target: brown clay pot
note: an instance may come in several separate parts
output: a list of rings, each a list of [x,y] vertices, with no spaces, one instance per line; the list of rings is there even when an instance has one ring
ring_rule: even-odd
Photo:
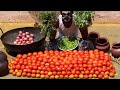
[[[50,38],[49,36],[50,42],[54,42],[55,41],[56,33],[58,31],[52,31],[50,34]]]
[[[98,37],[99,39],[100,35],[98,32],[96,32],[93,31],[88,34],[88,39],[92,42],[95,47],[96,43],[97,42],[95,42]]]
[[[120,42],[116,42],[112,44],[111,52],[112,56],[116,57],[114,58],[119,58],[120,56]]]
[[[103,37],[100,37],[96,39],[96,44],[95,48],[102,51],[107,52],[110,48],[110,44],[107,38]]]
[[[88,28],[79,28],[79,29],[81,33],[82,37],[84,40],[88,38]]]

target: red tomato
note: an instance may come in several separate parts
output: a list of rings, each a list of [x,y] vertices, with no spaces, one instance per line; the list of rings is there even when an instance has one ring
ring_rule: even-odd
[[[19,54],[15,57],[20,58],[22,58],[22,56],[23,55]]]
[[[84,59],[83,64],[87,64],[87,60],[85,60]]]
[[[62,71],[61,75],[62,73],[62,75],[66,75],[66,71]]]
[[[71,75],[71,72],[69,71],[67,71],[67,75]],[[76,72],[79,73],[81,72]]]
[[[106,73],[104,76],[104,79],[108,79],[109,77]]]
[[[103,72],[100,73],[103,77],[105,73]]]
[[[98,49],[94,49],[94,52],[97,53],[100,51]]]
[[[98,70],[98,67],[94,67],[95,70]]]
[[[85,74],[88,75],[89,73],[88,69],[87,71],[86,69]]]
[[[19,69],[17,70],[21,69],[21,66],[20,65],[16,65],[16,69]]]
[[[31,69],[27,69],[27,72],[30,73],[33,71]]]
[[[34,74],[36,74],[36,70],[34,70],[30,71]]]
[[[49,75],[45,75],[45,78],[48,79],[49,79]]]
[[[72,68],[73,68],[73,64],[70,64],[69,67]]]
[[[91,78],[94,76],[91,74],[90,73],[88,77]]]
[[[44,75],[45,72],[44,71],[40,71],[40,74],[43,75]]]
[[[77,71],[81,69],[77,66],[78,67],[75,67],[76,72]]]
[[[80,75],[76,74],[75,73],[74,78],[78,78],[79,76]]]
[[[31,77],[34,78],[36,77],[36,74],[31,74]]]
[[[88,66],[87,70],[90,71],[93,69],[89,67]]]
[[[88,75],[84,75],[84,79],[88,79],[90,77]]]
[[[91,70],[90,73],[93,74],[94,74],[94,70]]]
[[[109,67],[110,66],[110,62],[107,62],[107,66]]]
[[[45,71],[48,69],[45,67],[43,67],[42,70]],[[33,68],[34,70],[34,67]]]
[[[104,73],[107,75],[109,75],[109,72],[107,71]]]
[[[16,69],[16,66],[14,65],[10,68],[14,70]]]
[[[99,72],[97,71],[94,72],[96,73],[94,74],[99,75]]]
[[[109,75],[110,77],[114,77],[116,75],[112,72],[110,72]]]
[[[34,53],[31,55],[35,56],[39,53],[35,52],[32,52]]]
[[[93,74],[93,78],[97,78],[97,75],[95,74]]]
[[[16,72],[12,72],[12,75],[15,76],[16,76]]]
[[[24,59],[28,58],[27,57],[27,54],[23,54],[22,57]]]
[[[27,73],[27,77],[31,77],[31,73]]]
[[[60,75],[60,78],[63,79],[65,77],[62,75]]]
[[[36,73],[39,74],[40,72],[40,70],[36,70]]]
[[[99,67],[102,67],[102,64],[100,63],[99,62],[97,66]]]
[[[36,78],[41,78],[39,77],[44,78],[44,75],[36,74]]]
[[[98,76],[99,79],[102,79],[103,77],[100,73]]]
[[[24,69],[23,72],[27,72],[27,69]]]
[[[61,72],[57,72],[57,75],[61,75]]]
[[[74,74],[77,72],[74,70],[72,70],[71,73]]]
[[[76,74],[79,75],[80,73],[80,71],[76,71]]]
[[[94,65],[88,64],[88,68],[92,68],[93,66]]]
[[[33,66],[33,69],[36,70],[39,68],[37,66]]]
[[[83,71],[81,71],[81,74],[85,74],[85,72]]]
[[[22,74],[23,77],[27,76],[27,74],[28,73],[24,72]]]
[[[87,64],[83,64],[84,69],[85,68],[89,66]]]
[[[42,66],[41,68],[39,65],[38,70],[42,70]]]

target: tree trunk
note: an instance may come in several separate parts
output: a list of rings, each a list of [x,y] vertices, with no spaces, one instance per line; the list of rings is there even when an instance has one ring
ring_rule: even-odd
[[[50,34],[50,38],[49,36],[50,42],[54,42],[55,41],[56,33],[58,31],[52,31]]]
[[[88,37],[88,28],[79,28],[80,31],[83,39],[86,40]]]

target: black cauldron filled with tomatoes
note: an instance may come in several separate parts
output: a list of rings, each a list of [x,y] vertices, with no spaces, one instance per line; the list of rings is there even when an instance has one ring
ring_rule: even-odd
[[[1,37],[2,44],[5,46],[5,49],[7,53],[13,56],[16,56],[18,54],[24,54],[30,52],[38,51],[41,50],[41,45],[42,47],[45,40],[46,36],[45,32],[40,30],[40,28],[32,27],[24,27],[22,28],[18,28],[11,30],[8,31],[4,33]],[[30,43],[25,44],[25,43],[21,45],[20,43],[18,44],[16,44],[16,38],[17,38],[20,31],[29,33],[33,35],[34,35],[33,41]],[[2,29],[1,30],[3,33]]]

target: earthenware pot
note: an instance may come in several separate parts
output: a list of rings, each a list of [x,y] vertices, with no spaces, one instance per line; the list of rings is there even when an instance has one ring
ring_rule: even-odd
[[[99,39],[100,35],[98,32],[96,32],[93,31],[88,34],[88,39],[92,42],[95,47],[96,43],[97,42],[95,42],[98,37]]]
[[[96,39],[96,44],[95,48],[102,51],[107,52],[110,48],[110,44],[107,38],[103,37],[100,37]]]
[[[112,45],[111,52],[112,56],[114,56],[116,58],[120,57],[120,42],[114,42]]]
[[[0,60],[7,60],[7,56],[4,52],[0,51]]]

